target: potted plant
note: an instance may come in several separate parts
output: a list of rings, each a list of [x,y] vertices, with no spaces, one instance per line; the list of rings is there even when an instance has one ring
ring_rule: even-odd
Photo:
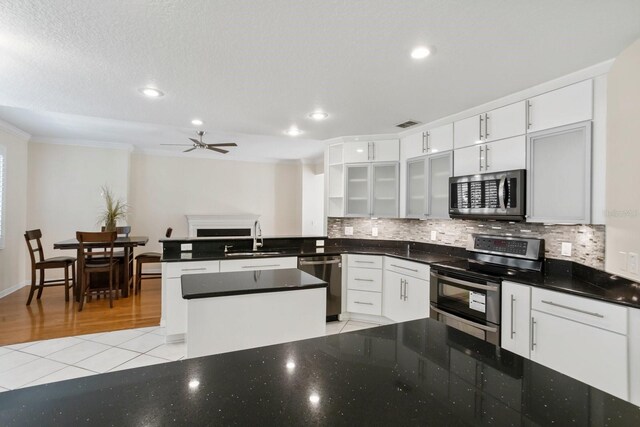
[[[106,185],[102,187],[102,192],[105,202],[105,208],[100,214],[99,219],[99,223],[104,225],[106,231],[116,231],[117,221],[125,218],[128,210],[128,205],[120,199],[115,198],[110,188]]]

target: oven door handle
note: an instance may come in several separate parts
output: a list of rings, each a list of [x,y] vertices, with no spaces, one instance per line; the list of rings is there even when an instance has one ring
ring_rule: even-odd
[[[505,192],[506,182],[507,177],[504,177],[500,179],[499,185],[498,196],[500,207],[501,209],[505,210],[506,208],[506,196]]]
[[[443,276],[439,274],[433,272],[430,274],[436,278],[445,280],[454,283],[474,288],[491,291],[498,291],[498,284],[492,285],[484,285],[457,279],[452,278],[448,276]]]
[[[430,309],[446,317],[449,317],[468,325],[472,326],[485,331],[494,333],[498,331],[498,328],[491,327],[476,323],[463,318],[452,314],[437,308],[432,305]]]

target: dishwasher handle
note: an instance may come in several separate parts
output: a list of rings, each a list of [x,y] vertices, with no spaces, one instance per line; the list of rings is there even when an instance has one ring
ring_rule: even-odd
[[[337,264],[341,262],[341,259],[337,258],[335,259],[330,260],[312,261],[305,261],[301,259],[299,259],[299,265],[302,266],[320,265]]]

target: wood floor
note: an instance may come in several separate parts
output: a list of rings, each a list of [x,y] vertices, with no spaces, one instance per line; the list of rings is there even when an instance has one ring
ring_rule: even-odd
[[[159,325],[161,312],[161,279],[149,279],[143,281],[141,294],[114,300],[114,307],[110,310],[108,299],[92,299],[90,303],[85,302],[82,313],[77,311],[77,304],[73,301],[65,302],[63,287],[52,287],[44,290],[41,300],[34,299],[29,307],[25,306],[28,296],[29,287],[25,287],[5,297],[0,299],[0,346],[30,341],[101,332]]]

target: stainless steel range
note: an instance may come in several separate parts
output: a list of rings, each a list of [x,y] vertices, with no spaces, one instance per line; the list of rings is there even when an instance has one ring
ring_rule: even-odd
[[[500,345],[501,289],[502,278],[514,275],[541,275],[544,263],[544,240],[534,238],[497,236],[472,234],[467,245],[468,259],[450,262],[436,263],[431,266],[431,286],[430,291],[431,317],[448,325],[495,344]]]

